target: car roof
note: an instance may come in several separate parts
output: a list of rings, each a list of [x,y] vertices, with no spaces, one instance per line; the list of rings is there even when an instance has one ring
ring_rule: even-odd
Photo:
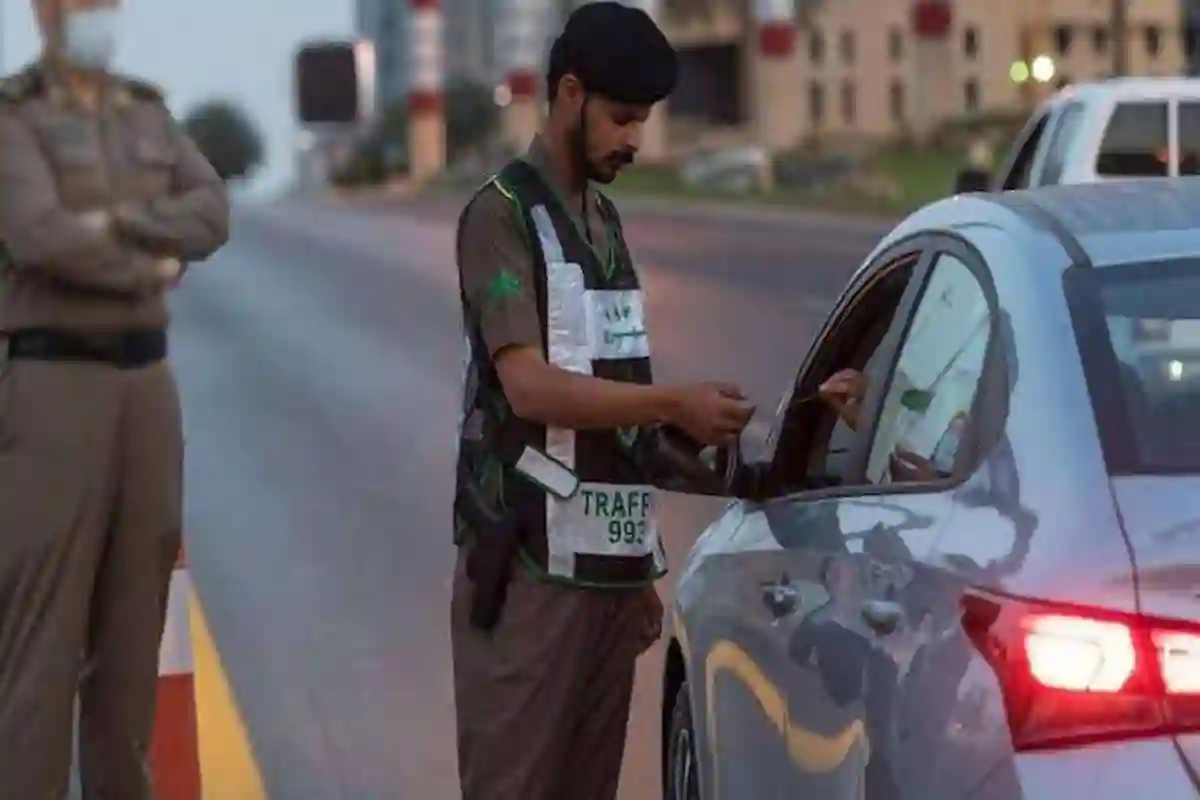
[[[1072,84],[1059,91],[1048,100],[1049,104],[1078,100],[1106,100],[1147,99],[1168,98],[1178,96],[1200,96],[1200,78],[1178,77],[1122,77],[1107,80]]]
[[[881,249],[924,230],[967,230],[980,224],[1006,229],[1017,234],[1050,236],[1068,255],[1073,264],[1098,267],[1200,255],[1200,177],[1122,180],[1094,183],[1041,187],[1029,190],[958,195],[935,202],[913,213],[880,244]]]

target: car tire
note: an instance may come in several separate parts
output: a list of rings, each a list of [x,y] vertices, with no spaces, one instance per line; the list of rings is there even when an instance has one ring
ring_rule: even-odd
[[[700,800],[700,785],[699,762],[696,749],[696,739],[690,702],[688,682],[684,681],[678,689],[674,701],[670,729],[667,741],[666,777],[664,795],[664,800]]]

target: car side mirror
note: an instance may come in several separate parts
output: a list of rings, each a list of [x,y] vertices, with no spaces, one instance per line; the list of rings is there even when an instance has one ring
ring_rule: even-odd
[[[979,192],[986,192],[990,190],[991,176],[984,170],[976,168],[969,168],[960,171],[955,178],[954,189],[955,194]]]

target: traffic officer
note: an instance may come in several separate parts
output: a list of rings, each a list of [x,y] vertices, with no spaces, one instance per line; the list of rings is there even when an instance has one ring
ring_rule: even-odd
[[[614,204],[596,189],[634,160],[642,128],[654,105],[669,95],[677,79],[676,53],[646,13],[614,2],[595,2],[576,10],[551,48],[547,78],[549,112],[542,131],[525,155],[509,164],[478,192],[460,218],[457,253],[466,337],[463,420],[460,431],[456,531],[459,554],[452,601],[452,632],[461,786],[465,800],[610,800],[617,795],[636,660],[659,636],[663,609],[653,585],[667,569],[654,515],[654,487],[639,453],[652,432],[668,425],[702,444],[727,444],[738,437],[754,411],[736,387],[718,382],[680,388],[653,385],[643,295]],[[501,535],[519,538],[501,612],[489,625],[476,613],[486,574],[497,568],[484,557]],[[483,501],[511,525],[491,525],[477,507]]]
[[[61,797],[66,793],[72,755],[73,701],[78,690],[80,705],[80,764],[84,798],[152,798],[147,757],[155,711],[158,657],[172,566],[181,547],[182,444],[181,415],[175,381],[166,363],[167,291],[177,285],[186,264],[206,259],[226,241],[229,222],[227,192],[208,162],[177,127],[156,87],[110,73],[122,16],[118,0],[34,0],[44,46],[41,58],[0,83],[0,505],[0,797],[25,799]]]

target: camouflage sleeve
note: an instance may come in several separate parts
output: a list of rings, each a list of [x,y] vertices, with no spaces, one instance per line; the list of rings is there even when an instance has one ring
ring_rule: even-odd
[[[499,188],[492,186],[481,192],[466,210],[460,227],[457,253],[459,272],[468,313],[480,326],[482,337],[492,357],[509,346],[528,346],[542,348],[542,332],[534,285],[534,258],[523,220],[517,207]]]

